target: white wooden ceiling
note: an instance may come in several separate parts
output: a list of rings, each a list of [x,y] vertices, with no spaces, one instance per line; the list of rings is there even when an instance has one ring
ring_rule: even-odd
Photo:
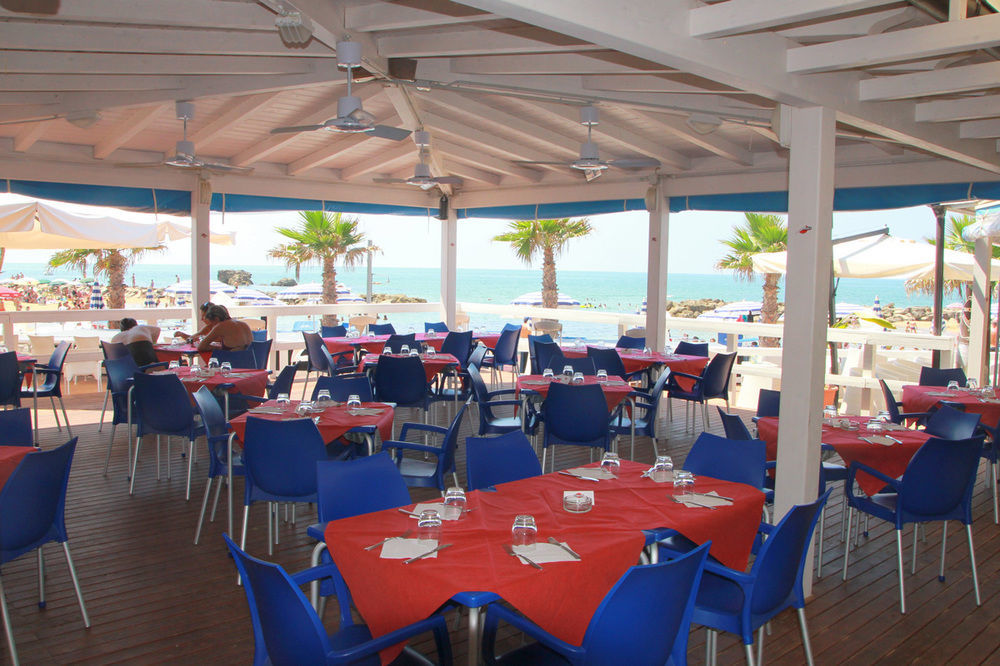
[[[336,99],[346,91],[345,75],[336,65],[335,42],[346,37],[362,43],[367,72],[354,89],[380,124],[430,131],[432,172],[464,179],[453,193],[473,205],[616,196],[644,191],[651,176],[668,176],[672,192],[693,193],[774,189],[787,179],[787,150],[781,146],[778,105],[825,105],[838,111],[838,185],[995,179],[1000,170],[1000,17],[989,3],[936,0],[729,0],[707,3],[690,0],[353,0],[4,0],[0,8],[0,177],[171,186],[192,178],[167,167],[128,169],[113,166],[168,158],[183,129],[174,115],[174,101],[192,100],[197,112],[187,129],[200,159],[254,168],[253,175],[210,175],[216,190],[420,204],[440,195],[405,185],[374,185],[373,178],[410,176],[419,157],[414,143],[323,131],[272,136],[273,127],[318,123],[336,115]],[[568,166],[528,165],[522,161],[573,161],[586,134],[578,109],[594,103],[602,114],[593,134],[604,159],[643,157],[659,160],[659,170],[609,170],[592,184]],[[314,38],[304,46],[285,45],[274,26],[280,9],[300,11],[310,22]]]

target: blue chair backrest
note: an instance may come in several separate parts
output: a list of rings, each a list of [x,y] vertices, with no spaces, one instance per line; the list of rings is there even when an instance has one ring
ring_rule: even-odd
[[[960,386],[966,386],[967,377],[964,371],[961,367],[953,368],[944,368],[922,367],[920,372],[919,381],[919,385],[926,386],[947,386],[948,382],[953,381],[957,381]]]
[[[547,368],[558,366],[556,372],[560,371],[564,363],[562,363],[564,356],[562,351],[558,344],[552,341],[542,341],[540,340],[535,342],[535,350],[537,367],[538,371],[534,374],[540,374]]]
[[[115,343],[107,341],[101,341],[101,347],[105,359],[115,359],[122,358],[126,356],[131,356],[125,344],[121,343]]]
[[[252,348],[243,350],[214,350],[211,357],[218,359],[219,363],[229,362],[233,368],[248,369],[255,369],[259,366],[256,357]]]
[[[411,349],[416,348],[417,344],[415,338],[416,333],[401,334],[391,333],[385,344],[385,349],[390,349],[396,353],[400,353],[402,346],[406,345]]]
[[[706,397],[721,397],[727,393],[733,365],[736,359],[736,352],[716,354],[707,365],[702,375],[701,384],[702,393]]]
[[[698,475],[703,475],[727,481],[747,484],[755,488],[760,488],[765,474],[766,455],[764,442],[760,440],[732,440],[709,433],[702,432],[691,447],[682,468]]]
[[[111,399],[113,410],[113,418],[115,423],[125,423],[128,417],[127,408],[128,400],[127,393],[135,373],[139,372],[139,368],[130,354],[120,358],[109,358],[103,362],[107,376],[107,388],[112,394]]]
[[[195,406],[201,417],[204,426],[209,437],[218,437],[227,434],[229,429],[227,421],[219,402],[206,386],[202,386],[193,395]]]
[[[317,463],[316,469],[318,496],[318,520],[324,522],[404,506],[411,502],[409,491],[406,483],[388,452],[383,452],[374,455],[348,460],[330,460]]]
[[[33,435],[30,408],[25,407],[6,410],[0,410],[0,445],[9,446],[33,446]]]
[[[596,374],[595,362],[589,357],[576,358],[566,357],[559,358],[552,356],[549,360],[548,367],[552,369],[555,374],[560,374],[565,366],[571,366],[574,372],[580,372],[586,376],[592,376]],[[557,365],[552,365],[557,361]]]
[[[458,436],[464,414],[470,401],[466,401],[458,411],[450,424],[442,442],[440,452],[437,458],[437,473],[440,478],[455,469],[455,460],[458,443]]]
[[[31,452],[25,456],[11,474],[0,492],[0,515],[4,516],[0,523],[0,563],[5,563],[49,541],[63,542],[67,539],[64,520],[65,499],[70,469],[77,442],[75,437],[65,444],[53,450]]]
[[[466,437],[467,484],[470,491],[498,484],[541,475],[542,471],[538,458],[527,436],[522,431],[513,431],[497,437]]]
[[[709,356],[709,347],[708,343],[696,343],[685,341],[681,341],[677,343],[673,353],[684,355],[707,357]]]
[[[886,409],[889,412],[890,420],[894,423],[900,424],[902,420],[899,409],[899,406],[891,390],[885,381],[880,378],[879,380],[882,391]]]
[[[611,664],[666,664],[679,641],[685,647],[693,610],[710,544],[706,543],[681,557],[670,561],[644,566],[632,566],[611,589],[599,606],[589,624],[582,643],[587,658],[581,663],[591,666]]]
[[[394,334],[397,332],[391,323],[379,324],[374,323],[369,325],[367,330],[369,335],[379,335]]]
[[[449,332],[449,328],[445,322],[424,322],[424,333],[433,332],[442,332],[446,333]]]
[[[15,351],[10,351],[5,353],[0,354],[0,404],[12,404],[19,405],[19,398],[21,387],[21,375]]]
[[[379,401],[394,402],[402,405],[413,404],[424,400],[428,392],[428,384],[422,362],[418,356],[403,357],[381,356],[375,369],[374,382],[375,392]]]
[[[263,341],[267,340],[267,329],[262,329],[260,330],[255,330],[251,331],[252,335],[252,339],[255,341]]]
[[[959,440],[947,440],[934,437],[927,440],[910,460],[902,477],[898,503],[900,509],[910,514],[932,516],[951,513],[970,499],[982,448],[983,436]]]
[[[979,425],[981,415],[974,413],[966,413],[948,405],[941,404],[927,419],[925,431],[934,437],[949,440],[963,440],[973,437]]]
[[[489,392],[479,370],[478,366],[470,363],[468,370],[473,389],[473,395],[478,404],[480,409],[491,413],[487,404],[489,401]]]
[[[795,506],[788,511],[764,542],[756,558],[749,574],[755,578],[750,603],[750,614],[763,614],[786,602],[793,592],[801,602],[803,568],[814,529],[822,509],[832,490],[828,490],[813,503]]]
[[[189,393],[176,374],[153,375],[137,372],[133,375],[134,383],[133,395],[143,431],[155,431],[165,433],[180,433],[188,431],[193,423],[194,414]]]
[[[623,362],[616,349],[607,349],[587,346],[587,350],[588,358],[592,361],[596,370],[604,369],[610,375],[624,377],[626,373]]]
[[[47,364],[49,368],[61,371],[66,356],[70,348],[70,343],[67,341],[63,341],[57,344],[51,355]]]
[[[722,408],[717,406],[718,412],[723,425],[726,439],[733,440],[752,440],[753,438],[751,434],[742,420],[739,415],[726,413]]]
[[[268,399],[276,399],[279,394],[284,393],[290,394],[297,370],[297,364],[290,364],[283,368],[274,382],[268,390]]]
[[[462,368],[464,369],[472,352],[473,334],[472,330],[462,332],[448,332],[441,347],[441,353],[451,354],[457,358]]]
[[[332,648],[325,628],[303,593],[281,567],[249,556],[225,534],[223,536],[243,581],[250,611],[255,641],[255,666],[266,664],[323,664]]]
[[[757,403],[756,416],[761,417],[778,417],[780,408],[780,391],[771,389],[760,389]]]
[[[553,383],[541,407],[545,422],[546,434],[551,434],[562,440],[576,442],[588,442],[607,436],[609,425],[607,403],[602,388],[596,384],[586,385],[576,385]]]
[[[331,377],[323,376],[318,378],[312,396],[314,401],[320,390],[328,390],[333,401],[345,402],[350,395],[358,395],[362,402],[370,402],[374,401],[371,383],[366,374],[357,374],[353,375],[335,375]]]
[[[494,359],[497,364],[502,365],[507,365],[515,363],[516,352],[521,328],[516,325],[505,325],[494,349]]]
[[[326,348],[325,344],[319,334],[308,332],[302,332],[303,338],[312,371],[324,372],[328,372],[328,365],[322,350]]]
[[[255,367],[258,369],[266,369],[273,341],[272,339],[257,340],[255,339],[251,344],[250,348],[253,352],[256,363]]]
[[[475,366],[477,369],[481,367],[486,354],[488,350],[484,345],[480,344],[475,346],[469,356],[467,366]]]
[[[316,494],[316,463],[328,458],[324,442],[314,422],[309,418],[275,421],[249,416],[247,420],[244,441],[244,458],[248,480],[246,492],[250,499],[255,499],[251,491],[251,485],[270,496],[293,498],[314,498]],[[303,499],[300,501],[316,501],[313,499]]]
[[[343,324],[339,324],[334,326],[329,326],[321,325],[321,337],[326,338],[342,338],[347,336],[347,328]]]
[[[642,350],[645,346],[645,337],[635,337],[624,335],[619,338],[616,344],[616,348],[631,349],[637,349]]]
[[[530,368],[530,373],[535,375],[540,374],[543,368],[538,364],[537,355],[537,348],[536,346],[538,342],[545,342],[550,343],[554,342],[549,334],[543,334],[539,335],[528,335],[528,344]]]

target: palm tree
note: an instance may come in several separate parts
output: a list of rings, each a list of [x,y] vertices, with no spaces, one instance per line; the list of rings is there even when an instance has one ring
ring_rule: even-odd
[[[586,236],[593,230],[587,218],[578,219],[562,218],[558,219],[524,220],[509,222],[508,231],[494,237],[492,241],[509,243],[517,256],[530,266],[535,258],[541,253],[542,259],[542,300],[544,308],[556,308],[558,301],[555,258],[564,248],[570,239]]]
[[[269,252],[272,257],[284,259],[289,265],[316,262],[322,265],[323,293],[323,303],[336,304],[336,262],[342,259],[345,266],[354,266],[364,258],[368,250],[364,234],[358,231],[358,218],[343,217],[340,212],[332,213],[321,211],[302,211],[298,228],[277,228],[278,232],[292,242],[277,246]],[[323,316],[323,325],[337,325],[336,314]]]
[[[300,274],[302,264],[307,262],[307,259],[303,256],[302,247],[294,244],[281,244],[268,251],[268,257],[284,261],[287,268],[294,269],[295,280],[297,284],[301,281]]]
[[[80,270],[86,278],[88,264],[93,264],[93,274],[96,278],[103,274],[108,276],[108,293],[107,306],[112,309],[120,309],[125,307],[125,276],[127,269],[150,252],[158,252],[166,250],[166,246],[122,249],[70,249],[57,252],[50,257],[49,267],[69,266]]]
[[[754,275],[752,256],[758,253],[783,251],[787,249],[787,226],[780,216],[746,212],[744,224],[734,227],[731,238],[720,241],[730,250],[715,266],[720,269],[732,270],[738,278],[750,280]],[[778,294],[780,274],[770,273],[764,275],[761,323],[776,323],[778,319]],[[778,343],[772,339],[762,339],[760,343],[764,346],[774,346]]]

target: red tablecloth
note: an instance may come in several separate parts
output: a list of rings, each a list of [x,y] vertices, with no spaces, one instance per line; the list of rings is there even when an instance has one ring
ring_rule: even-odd
[[[436,351],[440,351],[447,335],[447,333],[428,332],[426,333],[416,333],[416,339],[417,341],[429,346],[433,347]]]
[[[326,444],[333,442],[349,431],[357,427],[374,425],[378,428],[380,437],[384,440],[391,439],[394,413],[393,408],[383,403],[362,403],[363,407],[383,410],[382,414],[367,416],[353,416],[348,413],[346,405],[339,405],[327,408],[322,413],[310,415],[321,417],[317,426]],[[246,421],[249,416],[270,420],[283,420],[303,418],[295,413],[295,408],[300,401],[291,401],[285,414],[272,414],[247,412],[231,420],[231,426],[241,441],[245,433]],[[276,401],[267,401],[264,406],[277,407]]]
[[[714,510],[689,509],[668,499],[673,487],[640,477],[645,465],[623,460],[618,479],[592,483],[554,474],[498,485],[497,493],[470,492],[468,506],[474,510],[458,521],[445,521],[441,543],[454,544],[435,558],[404,565],[401,560],[380,559],[380,548],[365,552],[363,547],[415,527],[415,521],[394,509],[331,522],[325,531],[326,541],[333,558],[351,590],[356,606],[376,637],[428,616],[455,594],[465,591],[494,591],[543,628],[566,641],[580,645],[590,619],[605,595],[631,565],[636,564],[645,539],[641,529],[670,526],[698,543],[712,540],[712,554],[728,566],[745,569],[763,505],[763,494],[749,486],[699,477],[695,487],[698,492],[716,491],[735,500],[735,505]],[[553,536],[566,543],[583,557],[581,561],[547,564],[539,571],[506,554],[502,545],[510,543],[510,529],[515,514],[530,513],[537,519],[539,542]],[[594,490],[595,506],[588,514],[569,514],[562,509],[563,490]]]
[[[933,408],[942,400],[959,403],[965,406],[965,411],[980,414],[982,423],[995,428],[1000,420],[1000,401],[996,397],[994,390],[994,397],[985,401],[981,400],[978,393],[974,394],[965,390],[955,391],[949,391],[943,387],[907,385],[903,387],[902,399],[904,412],[926,412]]]
[[[211,357],[211,351],[205,351],[199,352],[196,346],[188,343],[180,344],[160,344],[154,345],[158,361],[161,362],[179,361],[182,356],[190,358],[196,355],[200,356],[205,365]]]
[[[18,364],[24,365],[35,364],[38,360],[33,356],[17,351],[16,353],[16,357]]]
[[[421,353],[420,358],[426,374],[428,382],[436,375],[458,365],[458,359],[450,354],[436,354],[432,357]],[[365,371],[366,367],[370,367],[377,364],[382,355],[368,355],[361,359],[359,367],[359,371]],[[393,354],[393,357],[403,358],[401,356]]]
[[[499,341],[501,334],[499,333],[489,333],[480,335],[474,334],[473,339],[478,341],[487,347],[491,349],[495,348]]]
[[[0,446],[0,490],[21,461],[26,455],[36,450],[33,446]]]
[[[267,380],[269,374],[268,370],[234,369],[228,376],[217,371],[213,375],[205,377],[196,375],[191,367],[184,366],[171,370],[163,370],[154,372],[153,374],[177,374],[187,390],[192,393],[196,392],[201,386],[206,386],[213,391],[222,384],[234,384],[228,391],[232,393],[240,393],[248,395],[263,396],[265,392]]]
[[[625,399],[633,388],[620,377],[610,375],[607,382],[598,382],[595,376],[584,376],[584,385],[600,384],[607,402],[609,413],[615,409],[621,401]],[[535,392],[545,399],[549,390],[550,381],[540,375],[522,375],[517,378],[516,387],[518,396],[522,390]]]
[[[859,431],[848,431],[838,427],[823,425],[821,442],[832,446],[848,466],[853,460],[865,464],[893,478],[899,477],[905,470],[911,458],[929,437],[926,432],[906,429],[889,431],[883,433],[899,440],[903,443],[886,446],[867,442],[859,438],[870,434],[864,429],[869,417],[852,416],[842,417],[859,424]],[[779,417],[761,417],[757,423],[759,437],[766,442],[768,460],[776,460]],[[856,478],[861,489],[868,495],[876,493],[885,485],[882,481],[863,472],[859,472]]]
[[[705,357],[673,354],[667,355],[656,352],[645,353],[641,350],[622,348],[616,348],[627,373],[631,373],[644,370],[652,366],[665,366],[675,371],[699,375],[710,359]],[[562,347],[563,354],[570,358],[580,358],[588,356],[586,350],[573,347]],[[681,385],[687,390],[694,384],[692,380],[683,379]]]
[[[389,339],[389,335],[367,335],[354,338],[340,337],[322,338],[331,354],[348,351],[356,350],[362,348],[369,353],[380,354],[385,346],[385,342]]]

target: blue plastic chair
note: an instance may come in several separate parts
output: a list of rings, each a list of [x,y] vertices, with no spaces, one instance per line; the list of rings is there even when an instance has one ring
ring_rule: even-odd
[[[274,382],[266,385],[265,397],[239,393],[229,393],[231,416],[233,411],[233,404],[235,400],[240,400],[244,403],[249,403],[251,402],[259,404],[275,399],[282,393],[290,395],[292,387],[298,367],[297,364],[289,364],[281,370]]]
[[[399,407],[421,408],[424,413],[424,421],[426,422],[430,401],[430,386],[420,358],[415,356],[402,357],[380,356],[374,372],[374,386],[376,401],[395,403]]]
[[[760,489],[765,475],[765,443],[761,440],[732,440],[703,431],[691,446],[682,468],[695,474],[709,476],[717,479],[744,484]]]
[[[356,624],[352,616],[350,592],[336,568],[331,565],[312,568],[290,576],[280,566],[251,557],[226,535],[222,535],[245,585],[255,643],[254,666],[298,666],[302,664],[379,664],[378,652],[423,633],[433,632],[440,663],[447,665],[452,663],[451,648],[445,618],[438,614],[375,639],[366,625]],[[340,618],[338,632],[328,635],[321,620],[298,587],[318,577],[332,577],[336,583]],[[405,647],[406,655],[420,656]]]
[[[424,322],[424,332],[427,333],[431,332],[444,333],[449,333],[449,328],[445,322]]]
[[[30,408],[23,407],[6,410],[0,410],[0,446],[33,446],[33,434]]]
[[[963,369],[959,367],[953,368],[935,368],[926,366],[921,368],[918,384],[922,386],[946,386],[951,381],[957,381],[960,387],[966,386],[967,377]]]
[[[506,395],[513,396],[517,393],[516,389],[502,389],[490,391],[477,367],[470,363],[468,369],[474,399],[477,403],[480,423],[477,433],[480,437],[489,434],[501,434],[522,430],[522,420],[520,416],[500,416],[494,412],[494,408],[505,407],[515,408],[521,405],[521,401],[516,399],[495,399]],[[534,430],[536,423],[532,413],[528,413],[526,426],[529,433]]]
[[[894,479],[866,465],[855,461],[850,463],[845,491],[849,508],[847,530],[849,538],[854,510],[893,524],[896,532],[897,552],[901,613],[906,613],[902,545],[902,527],[907,523],[942,522],[942,559],[938,579],[944,581],[944,554],[946,550],[947,520],[960,520],[966,527],[976,605],[981,605],[972,534],[972,495],[983,443],[983,436],[961,440],[929,439],[910,460],[904,473],[899,479]],[[854,494],[854,479],[858,471],[863,471],[885,482],[891,491],[879,493],[870,497]],[[843,579],[847,577],[850,537],[845,544]]]
[[[410,349],[420,349],[415,339],[416,333],[401,334],[391,333],[387,341],[385,342],[384,349],[393,351],[391,353],[401,353],[402,346],[406,346]]]
[[[20,407],[20,400],[22,381],[22,376],[17,359],[16,352],[11,351],[0,354],[0,405]]]
[[[126,346],[121,343],[113,343],[106,341],[101,341],[100,343],[105,362],[109,360],[116,360],[124,358],[134,359]],[[106,386],[106,391],[99,424],[98,432],[103,431],[104,419],[111,397],[111,389],[110,384]],[[157,368],[165,368],[169,366],[169,362],[158,362],[145,365],[137,366],[137,369],[145,372]],[[129,373],[129,379],[133,373]],[[125,421],[118,421],[121,423]]]
[[[251,349],[253,352],[256,363],[256,369],[266,369],[268,362],[273,342],[273,339],[265,339],[263,340],[254,340],[251,344]]]
[[[534,449],[526,435],[519,431],[514,431],[495,437],[466,437],[466,462],[467,482],[469,491],[495,486],[499,484],[542,475],[542,469]]]
[[[451,354],[457,358],[463,369],[465,368],[473,349],[473,331],[452,331],[447,334],[441,346],[441,353]]]
[[[348,361],[348,356],[353,357],[353,351],[347,351],[331,354],[319,334],[302,332],[308,358],[306,379],[303,385],[302,400],[305,399],[309,377],[312,372],[331,375],[341,372],[353,371],[357,369]]]
[[[565,364],[565,357],[559,345],[552,341],[539,340],[535,342],[535,350],[537,367],[537,371],[532,374],[542,374],[545,369],[552,368],[558,373]]]
[[[516,375],[518,366],[517,361],[517,347],[521,329],[520,325],[508,324],[503,327],[495,347],[491,351],[492,353],[485,358],[481,368],[491,368],[492,383],[495,383],[497,374],[505,368],[509,367],[514,375]]]
[[[592,362],[596,371],[603,369],[611,376],[618,376],[630,381],[648,376],[648,370],[641,370],[631,373],[627,373],[625,369],[624,364],[617,350],[615,349],[600,348],[587,346],[587,353],[588,357]]]
[[[202,386],[193,396],[197,410],[205,427],[209,462],[208,476],[194,539],[194,545],[198,545],[208,501],[213,482],[217,481],[210,522],[214,522],[219,498],[223,483],[228,478],[228,445],[231,434],[231,428],[216,398],[207,387]],[[241,455],[234,449],[233,472],[234,477],[244,475],[244,468]],[[228,527],[228,533],[232,533],[231,523]]]
[[[974,413],[968,413],[942,403],[942,405],[927,417],[925,431],[934,437],[949,440],[964,440],[974,436],[980,424],[981,415]]]
[[[342,324],[337,324],[339,325],[331,326],[321,325],[321,332],[320,334],[322,338],[344,338],[347,334],[347,328]]]
[[[449,332],[444,341],[441,348],[441,353],[454,355],[459,361],[460,368],[458,372],[457,383],[454,375],[450,373],[440,373],[433,379],[433,399],[437,401],[460,400],[465,401],[471,394],[471,383],[465,369],[472,351],[472,330],[462,332]]]
[[[70,346],[69,341],[64,341],[57,344],[47,364],[33,364],[31,371],[37,375],[41,375],[45,378],[35,387],[30,389],[21,389],[19,395],[23,399],[40,398],[49,397],[57,427],[61,432],[61,428],[55,404],[55,398],[58,398],[69,435],[72,437],[72,432],[66,412],[61,393],[62,368]]]
[[[482,651],[485,662],[490,665],[567,664],[586,666],[602,666],[610,664],[627,664],[631,666],[661,666],[673,658],[673,664],[686,665],[687,641],[696,593],[702,580],[709,544],[705,544],[691,553],[672,561],[630,568],[609,591],[592,617],[580,646],[571,645],[546,632],[518,613],[498,604],[488,605],[484,621]],[[501,620],[538,641],[515,649],[499,657],[495,653],[496,634]]]
[[[898,424],[902,424],[909,419],[916,419],[921,423],[929,416],[931,412],[910,413],[904,413],[900,411],[902,403],[896,400],[891,390],[883,379],[879,379],[887,411],[888,411],[892,422]]]
[[[382,443],[382,451],[391,450],[395,452],[393,459],[409,487],[435,487],[442,491],[446,488],[445,477],[451,473],[455,486],[459,485],[455,462],[459,428],[471,398],[458,411],[448,428],[422,423],[403,423],[399,440],[387,440]],[[435,446],[408,442],[407,435],[412,432],[419,433],[435,433],[442,436],[441,446]],[[417,451],[435,458],[435,461],[405,457],[403,451]]]
[[[64,515],[68,480],[78,438],[74,438],[54,450],[30,452],[13,471],[0,492],[0,515],[4,516],[0,524],[0,565],[4,565],[26,553],[38,550],[39,607],[44,609],[46,605],[44,584],[45,574],[42,546],[50,541],[62,544],[72,582],[85,626],[90,628],[90,622],[69,547]],[[6,597],[0,576],[0,606],[12,662],[19,663]]]
[[[244,495],[244,511],[240,546],[245,549],[250,507],[255,502],[264,501],[268,503],[268,552],[272,554],[275,533],[272,506],[280,502],[317,502],[316,462],[329,459],[324,441],[312,419],[308,418],[274,421],[251,416],[247,418],[244,441],[245,490]]]
[[[708,343],[697,343],[685,341],[678,342],[674,350],[675,354],[683,355],[707,357],[709,356],[709,347]]]
[[[312,400],[316,400],[320,390],[328,390],[333,401],[345,402],[350,395],[358,395],[362,402],[370,402],[374,400],[371,382],[366,374],[361,373],[352,375],[336,375],[332,377],[322,376],[318,378],[312,394]]]
[[[539,335],[528,335],[529,364],[530,374],[536,375],[541,374],[543,368],[539,365],[537,355],[537,343],[541,342],[546,343],[554,343],[552,337],[548,334],[543,334]]]
[[[629,395],[634,401],[634,407],[631,418],[627,415],[624,402],[615,410],[610,422],[610,428],[616,436],[632,435],[632,418],[635,422],[635,434],[647,436],[652,440],[655,455],[658,455],[658,443],[656,433],[656,425],[659,403],[670,373],[665,370],[658,378],[656,382],[649,391],[635,390],[631,391]],[[634,460],[634,440],[630,456]]]
[[[261,330],[255,330],[251,331],[253,341],[257,342],[261,342],[267,340],[267,332],[265,328]]]
[[[160,476],[159,455],[159,435],[167,436],[168,479],[170,475],[170,438],[176,436],[189,439],[189,445],[187,454],[188,466],[185,499],[189,501],[194,445],[195,439],[204,433],[204,428],[196,420],[189,393],[176,374],[152,375],[136,372],[133,376],[133,396],[135,407],[133,413],[136,425],[136,443],[129,493],[133,494],[138,459],[143,436],[149,434],[157,434],[157,480]]]
[[[703,422],[703,429],[707,430],[709,426],[708,412],[706,408],[707,401],[713,399],[721,399],[725,401],[727,412],[729,408],[728,397],[729,385],[736,356],[736,352],[716,354],[705,367],[700,375],[695,375],[679,372],[672,372],[666,387],[668,394],[668,407],[672,413],[672,400],[676,398],[689,403],[700,404],[702,408]],[[694,380],[694,384],[688,389],[682,388],[677,381],[678,376]]]
[[[584,446],[608,450],[610,443],[610,432],[607,404],[602,388],[596,384],[586,385],[577,385],[554,383],[549,386],[549,391],[541,406],[541,417],[545,424],[544,430],[542,468],[544,468],[549,447],[558,444]],[[555,470],[555,455],[553,451],[552,469]]]
[[[739,415],[725,412],[722,408],[717,406],[718,413],[724,429],[726,439],[733,440],[753,440],[754,438]]]
[[[253,348],[242,350],[213,350],[211,357],[217,359],[220,363],[229,362],[234,369],[258,369],[258,363]]]
[[[778,417],[780,410],[780,391],[771,389],[759,389],[756,413],[753,422],[762,417]]]
[[[112,409],[111,432],[109,438],[104,473],[104,477],[107,475],[116,429],[119,424],[130,424],[130,414],[129,393],[133,383],[133,376],[140,370],[130,355],[118,358],[110,358],[104,361],[104,365],[107,376],[107,389],[110,396]],[[131,428],[127,434],[127,439],[131,441]]]
[[[805,601],[802,583],[804,567],[810,543],[821,511],[829,496],[829,490],[812,503],[794,506],[775,527],[762,522],[759,528],[767,537],[757,554],[749,573],[734,570],[708,559],[697,595],[692,622],[709,628],[707,646],[715,662],[716,632],[723,631],[737,634],[743,642],[748,664],[754,665],[753,650],[754,632],[758,630],[758,657],[762,657],[763,641],[763,626],[786,609],[794,607],[797,611],[807,664],[813,663],[804,608]]]
[[[616,348],[627,349],[636,349],[640,350],[644,349],[646,340],[645,337],[634,337],[623,335],[618,340],[615,345]]]
[[[397,333],[394,327],[391,323],[380,324],[374,323],[368,325],[367,331],[369,335],[389,335]]]

